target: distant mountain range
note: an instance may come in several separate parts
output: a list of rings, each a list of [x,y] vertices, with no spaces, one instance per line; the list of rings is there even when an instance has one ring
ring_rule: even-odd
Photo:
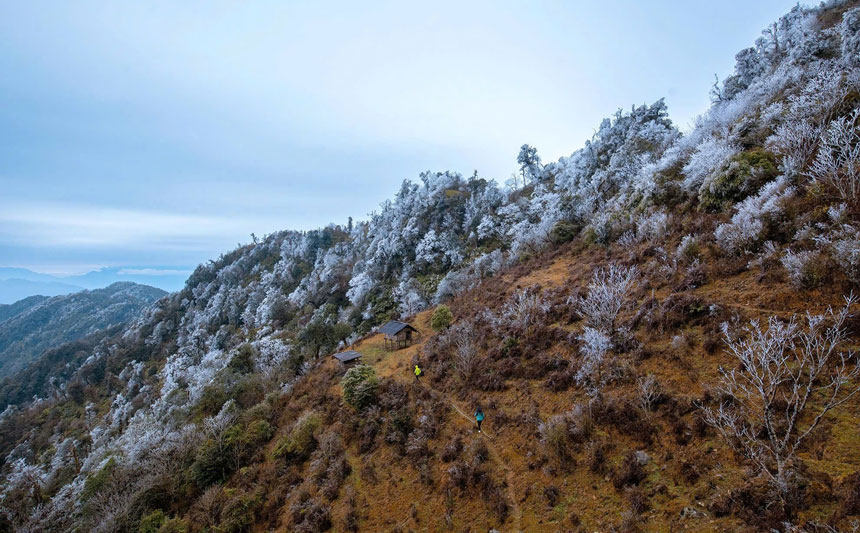
[[[145,268],[129,267],[109,267],[74,276],[58,276],[36,272],[22,268],[0,267],[0,304],[9,304],[34,295],[53,296],[68,294],[87,289],[96,289],[106,287],[113,283],[125,281],[153,286],[171,292],[181,289],[191,271],[171,268],[149,267]]]
[[[143,308],[168,294],[160,289],[130,282],[119,282],[102,289],[86,290],[72,294],[50,297],[32,296],[11,305],[0,305],[0,377],[10,374],[25,367],[43,351],[61,344],[79,339],[96,331],[135,318]]]

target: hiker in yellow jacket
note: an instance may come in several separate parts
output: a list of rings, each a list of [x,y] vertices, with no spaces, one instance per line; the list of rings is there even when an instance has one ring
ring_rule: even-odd
[[[415,379],[417,383],[422,373],[422,371],[418,365],[416,364],[414,368]]]

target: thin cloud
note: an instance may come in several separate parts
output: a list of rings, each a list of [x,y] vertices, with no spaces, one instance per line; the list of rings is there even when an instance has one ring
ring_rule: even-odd
[[[6,243],[39,247],[112,247],[133,244],[137,247],[160,249],[209,247],[211,242],[231,243],[236,236],[236,221],[217,217],[95,206],[42,204],[0,205],[0,239]],[[247,225],[248,220],[241,222],[241,226]]]
[[[193,271],[192,270],[170,269],[142,268],[138,269],[132,268],[125,268],[117,272],[121,275],[135,275],[158,276],[190,275]]]

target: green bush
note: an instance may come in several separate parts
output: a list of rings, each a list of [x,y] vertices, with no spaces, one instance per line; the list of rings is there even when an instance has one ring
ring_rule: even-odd
[[[175,517],[176,518],[167,519],[162,525],[158,531],[158,533],[188,533],[189,529],[188,525],[185,520]]]
[[[229,398],[228,394],[222,385],[216,384],[210,384],[205,387],[197,403],[194,407],[195,414],[201,419],[207,416],[212,416],[218,413],[223,405]]]
[[[282,459],[289,464],[304,462],[316,448],[318,443],[314,434],[321,424],[321,418],[313,412],[302,417],[295,425],[289,434],[282,436],[277,443],[273,452],[273,457],[277,459]]]
[[[246,425],[238,424],[232,426],[225,431],[220,444],[212,439],[208,439],[199,447],[191,468],[191,476],[194,482],[201,488],[205,488],[213,484],[222,482],[237,468],[249,462],[254,456],[262,445],[270,440],[274,432],[272,427],[266,420],[255,420]]]
[[[439,305],[434,311],[431,318],[431,326],[434,331],[440,331],[449,327],[453,319],[452,311],[445,305]]]
[[[222,519],[217,531],[225,533],[237,533],[249,531],[254,523],[256,512],[261,503],[260,499],[253,495],[245,494],[239,494],[231,499],[225,506],[221,514]]]
[[[202,489],[226,479],[232,472],[233,467],[232,454],[226,449],[219,446],[217,442],[212,439],[208,439],[199,447],[196,455],[194,461],[191,466],[191,476],[194,482]]]
[[[342,380],[344,399],[348,404],[359,410],[369,406],[376,402],[377,389],[379,381],[373,368],[367,365],[358,365],[349,369]]]
[[[166,518],[162,510],[156,510],[151,513],[143,516],[140,521],[138,527],[138,533],[158,533]]]
[[[244,435],[243,442],[247,444],[259,446],[259,445],[268,441],[272,437],[274,430],[268,422],[264,420],[255,420],[249,424]]]
[[[86,501],[108,486],[113,474],[117,467],[117,463],[114,458],[110,458],[104,466],[97,472],[88,476],[84,484],[81,494],[81,500]]]
[[[759,148],[755,148],[738,154],[732,157],[727,167],[716,175],[713,179],[703,185],[699,195],[699,199],[701,208],[710,211],[720,211],[758,191],[762,185],[777,177],[779,172],[776,154]]]
[[[246,343],[238,348],[237,353],[233,356],[228,364],[228,367],[238,373],[245,374],[253,372],[254,368],[253,357],[254,359],[254,350],[250,344]]]
[[[581,226],[580,226],[568,221],[558,221],[550,232],[550,240],[555,244],[561,244],[574,240],[581,230]]]

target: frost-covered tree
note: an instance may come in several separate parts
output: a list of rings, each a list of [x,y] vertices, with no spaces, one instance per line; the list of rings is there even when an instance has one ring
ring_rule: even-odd
[[[860,188],[860,107],[849,116],[839,118],[830,123],[823,134],[821,146],[809,170],[809,175],[813,181],[833,190],[844,201],[856,201]]]
[[[586,296],[572,299],[571,302],[575,308],[584,318],[587,326],[603,332],[607,335],[612,335],[615,331],[615,321],[618,314],[626,302],[626,298],[635,281],[638,277],[638,269],[634,267],[625,267],[615,264],[611,264],[608,268],[596,269],[588,286],[588,292]]]
[[[453,368],[464,382],[469,383],[478,367],[479,355],[477,343],[477,336],[473,325],[469,322],[466,322],[449,329],[448,337],[453,348],[452,359]]]
[[[517,161],[520,166],[520,171],[525,184],[526,179],[529,179],[533,181],[540,179],[542,167],[541,164],[541,160],[537,153],[537,149],[526,144],[521,146],[517,159]]]
[[[609,336],[599,329],[586,327],[578,338],[582,343],[580,350],[583,359],[575,378],[578,384],[586,387],[593,393],[599,392],[602,388],[608,377],[604,368],[608,354],[612,347],[612,342]]]
[[[821,315],[807,314],[803,319],[793,318],[786,323],[772,316],[765,327],[753,320],[738,337],[724,325],[724,334],[729,353],[739,362],[738,368],[721,368],[720,389],[727,400],[715,408],[704,408],[705,420],[719,432],[729,444],[753,462],[760,472],[771,480],[783,499],[789,497],[798,461],[798,452],[803,444],[831,411],[844,403],[860,390],[853,381],[860,373],[854,352],[846,350],[845,343],[848,336],[845,326],[850,307],[856,300],[849,296],[844,307]]]

